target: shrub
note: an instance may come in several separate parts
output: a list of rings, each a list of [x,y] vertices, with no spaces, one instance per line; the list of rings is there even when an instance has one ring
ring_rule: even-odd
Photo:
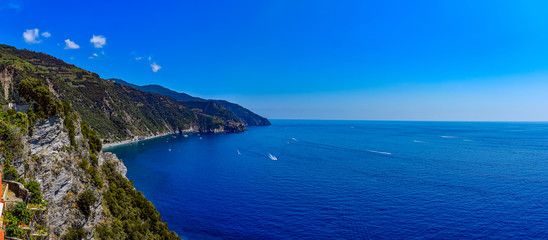
[[[30,210],[29,210],[24,202],[21,202],[17,203],[15,208],[12,212],[12,213],[19,221],[17,222],[22,223],[29,225],[30,221],[32,214]]]
[[[9,236],[17,237],[18,238],[22,238],[24,235],[24,230],[19,227],[18,225],[8,225],[6,228],[6,235]]]
[[[92,166],[97,167],[98,165],[98,160],[97,156],[90,152],[90,161],[92,165]]]
[[[84,137],[88,140],[92,153],[97,153],[101,151],[102,147],[102,143],[97,133],[89,127],[88,123],[84,121],[82,121],[81,125],[81,130]]]
[[[34,78],[27,78],[19,83],[18,91],[20,95],[28,101],[36,103],[36,113],[39,117],[43,118],[47,118],[55,115],[60,112],[61,104],[53,98],[53,94],[51,92],[48,87],[43,85],[42,81]]]
[[[69,118],[71,109],[71,105],[68,101],[64,101],[63,103],[62,101],[62,107],[63,113],[65,118]]]
[[[76,147],[75,136],[75,126],[73,121],[69,117],[65,117],[63,124],[66,130],[68,130],[71,146]]]
[[[82,169],[87,170],[88,166],[89,166],[89,162],[87,160],[83,159],[82,159],[79,164],[79,165]]]
[[[81,193],[80,193],[78,197],[77,204],[81,212],[87,217],[89,216],[91,212],[90,207],[96,202],[96,198],[92,190],[87,190]]]
[[[25,188],[26,188],[32,193],[31,198],[29,202],[35,204],[39,204],[42,202],[42,198],[40,190],[40,184],[37,182],[33,180],[32,180],[25,184]]]
[[[8,163],[6,163],[5,167],[4,165],[4,170],[3,179],[8,180],[16,180],[18,176],[18,174],[15,168]]]
[[[101,188],[103,184],[103,181],[98,172],[95,168],[91,167],[88,168],[88,173],[91,175],[93,184],[97,187]]]
[[[67,233],[61,238],[64,240],[79,240],[84,239],[87,235],[88,234],[84,229],[80,227],[76,228],[75,227],[71,227]]]

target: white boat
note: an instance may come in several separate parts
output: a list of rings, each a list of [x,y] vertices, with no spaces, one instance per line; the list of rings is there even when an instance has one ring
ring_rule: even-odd
[[[278,160],[277,157],[269,153],[268,152],[268,157],[272,160]]]
[[[241,155],[241,153],[237,148],[237,151],[238,155]]]
[[[185,138],[189,136],[187,135],[186,133],[184,136]]]

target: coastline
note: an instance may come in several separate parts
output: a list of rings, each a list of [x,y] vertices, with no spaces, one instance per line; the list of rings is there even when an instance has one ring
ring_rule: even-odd
[[[165,136],[170,135],[177,134],[177,132],[169,132],[167,133],[159,134],[151,136],[146,137],[142,137],[125,140],[111,143],[103,143],[102,146],[102,150],[103,150],[119,146],[128,144],[135,143],[151,139]]]

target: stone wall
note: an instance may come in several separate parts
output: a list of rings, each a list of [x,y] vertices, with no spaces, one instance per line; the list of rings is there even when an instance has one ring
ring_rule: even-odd
[[[8,190],[14,193],[17,198],[23,199],[24,202],[27,203],[31,196],[31,193],[25,188],[23,184],[15,181],[5,180],[2,181],[8,184]]]

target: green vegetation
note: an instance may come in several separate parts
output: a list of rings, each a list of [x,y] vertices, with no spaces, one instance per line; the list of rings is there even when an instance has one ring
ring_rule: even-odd
[[[90,149],[90,161],[93,166],[96,167],[98,166],[98,159],[91,151]]]
[[[102,188],[103,184],[103,180],[97,170],[98,161],[95,155],[91,154],[90,157],[91,162],[92,160],[92,164],[91,167],[89,163],[87,160],[83,159],[80,161],[79,166],[83,169],[84,169],[86,173],[88,173],[91,177],[92,182],[96,187],[101,188]]]
[[[75,140],[76,129],[75,128],[74,122],[71,115],[71,106],[69,102],[66,101],[61,104],[63,112],[64,119],[63,123],[64,127],[68,130],[71,146],[77,148],[77,146]]]
[[[108,189],[104,194],[104,200],[108,208],[114,219],[110,225],[105,224],[97,228],[97,233],[100,239],[181,239],[173,232],[168,230],[167,225],[161,221],[161,217],[151,202],[147,200],[143,194],[135,189],[132,183],[116,171],[114,164],[109,162],[103,165],[103,174],[107,177],[108,183]]]
[[[30,180],[29,182],[25,184],[25,188],[29,190],[31,193],[32,194],[29,203],[35,204],[39,204],[42,203],[42,196],[40,190],[40,184],[37,182],[33,180]]]
[[[116,79],[112,78],[111,80],[121,84],[135,88],[146,92],[155,93],[171,98],[190,108],[190,109],[197,108],[201,110],[206,114],[223,118],[221,115],[229,114],[234,116],[238,119],[242,121],[245,125],[254,126],[271,125],[268,119],[264,118],[237,104],[229,102],[225,100],[209,100],[191,96],[187,94],[174,91],[158,85],[149,85],[141,86],[129,83],[120,79]],[[220,105],[221,108],[225,108],[225,110],[221,110],[216,113],[208,113],[211,109],[204,108],[203,106],[212,104]],[[201,104],[202,106],[196,106],[196,104]],[[224,120],[230,119],[228,117]],[[216,106],[212,109],[215,110]],[[195,106],[188,106],[193,105]]]
[[[159,95],[144,92],[101,79],[98,75],[84,70],[47,55],[26,50],[21,50],[0,44],[0,71],[8,74],[10,79],[7,97],[4,91],[0,91],[0,103],[33,104],[26,113],[9,110],[0,112],[0,155],[3,159],[5,179],[23,181],[32,177],[32,170],[27,172],[30,163],[31,170],[44,160],[37,156],[30,156],[24,148],[23,141],[26,135],[32,136],[35,123],[39,120],[61,115],[64,119],[63,124],[69,136],[71,146],[64,146],[71,159],[81,159],[79,165],[85,173],[84,178],[89,180],[88,190],[80,192],[76,197],[76,206],[87,219],[92,213],[92,208],[99,200],[103,203],[109,217],[96,231],[98,237],[102,239],[180,239],[175,233],[168,230],[167,225],[161,221],[161,216],[143,194],[136,190],[131,182],[115,171],[111,162],[99,167],[99,158],[102,147],[101,137],[108,137],[112,140],[121,139],[138,135],[147,135],[198,126],[201,130],[206,132],[219,127],[236,131],[242,130],[239,120],[224,109],[214,104],[203,109],[196,108],[192,110],[176,101]],[[23,203],[5,214],[6,231],[13,236],[21,237],[26,231],[18,227],[19,223],[29,224],[31,213]],[[24,185],[32,194],[29,204],[39,204],[40,209],[43,201],[38,182],[31,180]],[[81,228],[74,226],[61,239],[83,239],[88,233]],[[20,179],[16,170],[11,164],[16,160],[29,160],[25,166],[25,172]],[[78,121],[79,116],[88,122],[81,121],[80,128],[83,136],[87,141],[77,142],[79,127]],[[94,194],[104,187],[108,188],[103,193],[103,199],[98,199]],[[89,143],[89,155],[85,156],[87,149],[85,142]],[[68,200],[73,200],[75,191]]]
[[[71,146],[76,147],[75,136],[76,131],[75,128],[74,122],[69,117],[65,117],[65,118],[63,122],[64,127],[68,130],[70,142]]]
[[[36,113],[38,117],[45,119],[55,115],[59,113],[62,107],[60,102],[54,99],[52,94],[48,87],[44,86],[42,82],[35,78],[27,78],[19,83],[18,92],[21,96],[27,100],[27,101],[36,103]]]
[[[92,166],[91,166],[87,168],[86,172],[91,175],[92,181],[92,183],[97,187],[102,189],[103,181],[96,168]]]
[[[30,223],[31,218],[32,214],[30,210],[29,210],[24,202],[21,202],[17,203],[15,208],[12,212],[13,216],[15,216],[19,221],[16,223],[23,223],[27,225]]]
[[[15,237],[20,238],[24,237],[25,231],[22,229],[17,225],[8,225],[6,228],[6,234],[7,236],[11,236]]]
[[[97,153],[101,151],[102,147],[102,143],[97,133],[89,127],[88,123],[82,120],[81,125],[81,129],[83,136],[87,139],[92,153]],[[96,158],[93,154],[90,155],[92,155]]]
[[[28,125],[28,116],[24,113],[15,113],[15,111],[0,111],[0,152],[4,158],[4,162],[8,164],[17,157],[21,156],[23,147],[21,143],[22,138]],[[24,127],[23,129],[20,127]]]
[[[75,227],[71,227],[68,232],[64,235],[62,237],[63,240],[79,240],[84,239],[87,235],[88,234],[84,229],[80,227],[76,228]]]
[[[30,210],[27,208],[25,203],[21,202],[16,204],[15,209],[11,210],[4,211],[4,223],[7,227],[6,228],[6,233],[8,236],[12,236],[20,238],[24,235],[25,231],[18,226],[21,224],[29,225],[32,214]]]
[[[10,101],[18,103],[28,102],[35,103],[34,114],[39,118],[46,118],[60,112],[67,112],[65,105],[55,99],[71,103],[71,109],[79,114],[82,119],[89,123],[88,129],[96,130],[97,134],[88,134],[83,130],[86,135],[93,152],[99,152],[101,144],[99,137],[109,140],[120,140],[138,136],[150,135],[180,129],[185,129],[198,126],[201,131],[208,132],[223,125],[231,125],[231,131],[241,131],[245,130],[244,124],[222,107],[218,115],[208,115],[205,111],[199,112],[193,111],[176,100],[163,96],[142,91],[102,79],[96,74],[79,68],[48,55],[27,50],[21,50],[5,45],[0,45],[0,70],[9,73],[12,78],[13,86],[8,93]],[[4,99],[4,92],[0,90],[0,103],[8,103]],[[72,128],[67,120],[66,127],[70,134]]]
[[[92,190],[86,190],[79,194],[77,202],[78,207],[82,214],[84,214],[88,218],[91,212],[90,208],[96,201],[97,200]]]
[[[15,180],[18,178],[18,174],[15,168],[8,163],[5,163],[4,168],[4,170],[3,179],[8,180]]]

